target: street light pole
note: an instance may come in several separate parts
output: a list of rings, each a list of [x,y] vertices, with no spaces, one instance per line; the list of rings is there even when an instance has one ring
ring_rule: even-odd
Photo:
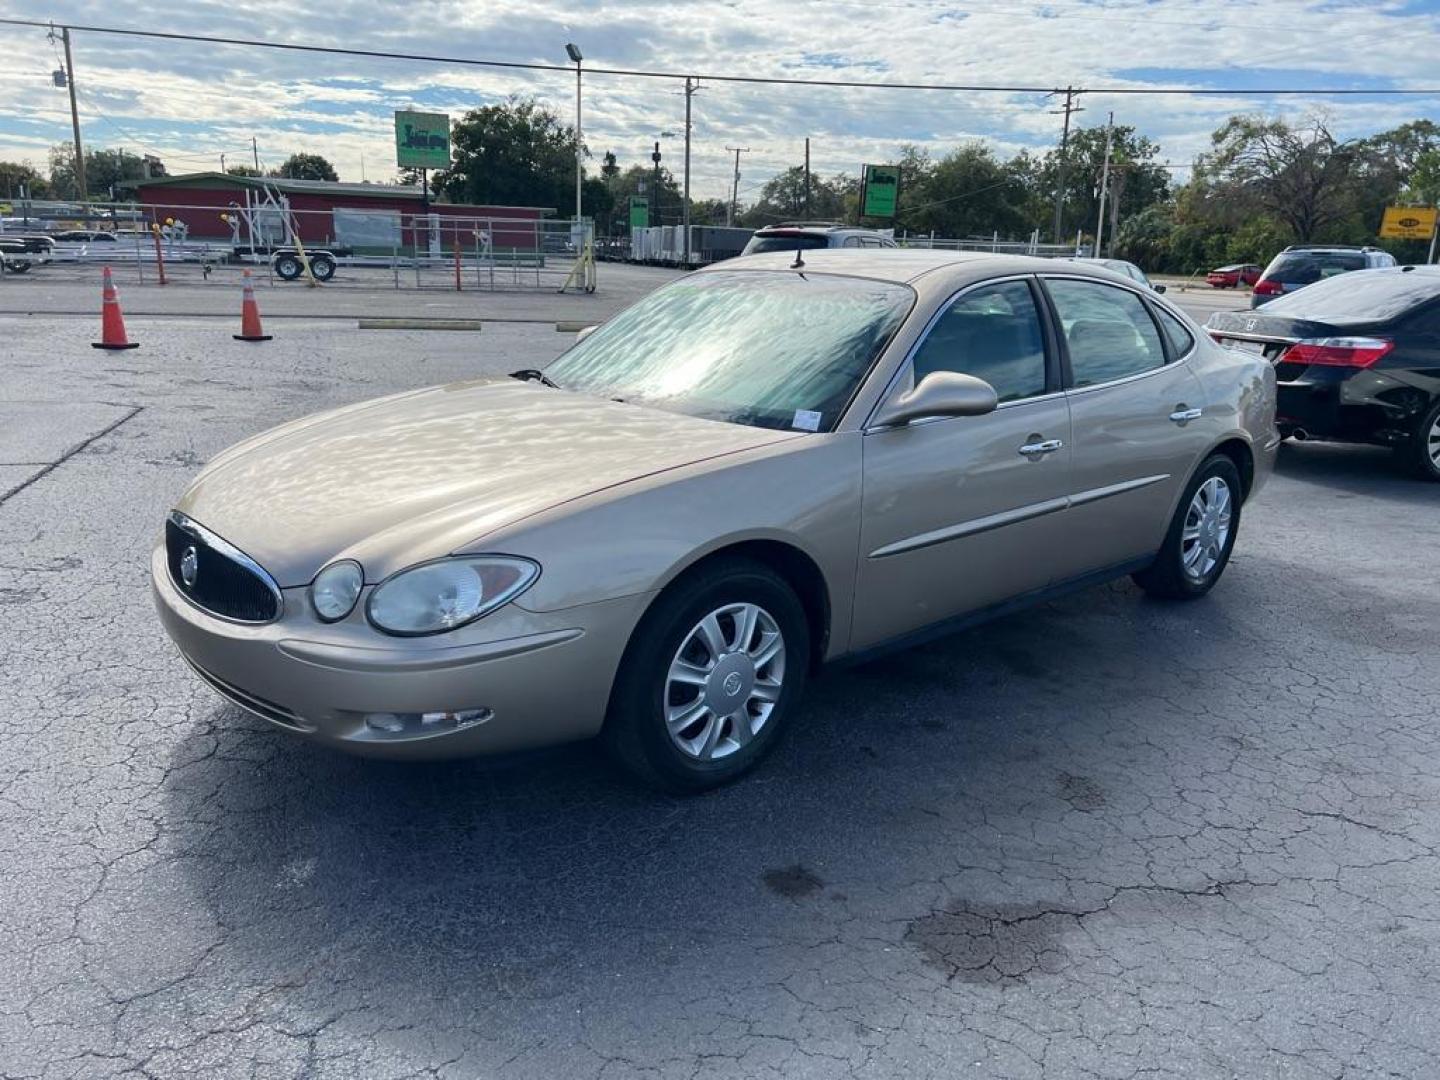
[[[567,43],[566,50],[569,57],[575,64],[576,74],[576,162],[575,193],[575,220],[578,227],[582,219],[583,153],[582,112],[582,66],[583,56],[579,48],[574,43]]]
[[[1106,139],[1100,191],[1094,257],[1098,258],[1102,257],[1106,201],[1108,190],[1108,179],[1113,141],[1113,110],[1109,115],[1106,132]]]

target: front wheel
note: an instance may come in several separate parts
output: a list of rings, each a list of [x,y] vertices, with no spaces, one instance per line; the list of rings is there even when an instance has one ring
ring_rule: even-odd
[[[1194,599],[1204,595],[1216,584],[1228,563],[1240,525],[1242,491],[1238,472],[1231,458],[1217,453],[1205,460],[1187,486],[1153,565],[1131,576],[1137,585],[1153,596],[1170,599]]]
[[[786,581],[765,565],[738,559],[713,565],[670,586],[637,626],[617,676],[604,731],[604,743],[624,768],[649,785],[675,793],[695,793],[732,781],[754,766],[777,742],[804,689],[809,659],[809,629],[803,607]]]

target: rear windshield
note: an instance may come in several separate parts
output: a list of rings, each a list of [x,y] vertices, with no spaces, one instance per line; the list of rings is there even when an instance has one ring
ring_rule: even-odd
[[[751,238],[743,252],[746,255],[780,251],[808,250],[828,247],[828,237],[810,234],[756,236]]]
[[[1265,312],[1324,322],[1378,322],[1393,319],[1430,300],[1440,297],[1440,274],[1423,270],[1407,272],[1383,269],[1344,275],[1343,279],[1325,280],[1303,290],[1276,298],[1265,306]]]
[[[1339,274],[1364,269],[1366,265],[1365,254],[1357,252],[1312,252],[1283,253],[1275,258],[1264,275],[1268,279],[1289,285],[1308,285]]]

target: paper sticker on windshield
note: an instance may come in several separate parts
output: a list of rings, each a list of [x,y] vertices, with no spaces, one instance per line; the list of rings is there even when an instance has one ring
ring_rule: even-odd
[[[817,432],[822,418],[822,412],[806,410],[796,410],[792,423],[792,429]]]

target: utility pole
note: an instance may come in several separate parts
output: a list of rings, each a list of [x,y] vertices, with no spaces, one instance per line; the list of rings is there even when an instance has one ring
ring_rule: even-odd
[[[810,138],[806,136],[805,141],[804,166],[804,219],[809,220],[811,216],[811,180],[810,157]]]
[[[683,264],[688,269],[690,265],[691,246],[690,221],[691,216],[690,195],[691,163],[692,97],[698,86],[698,79],[688,76],[685,81],[684,180],[682,223],[683,235]]]
[[[660,147],[660,142],[658,138],[654,143],[654,149],[651,157],[654,164],[654,197],[653,201],[655,213],[654,224],[658,226],[661,222],[660,217],[660,193],[662,153]]]
[[[1106,139],[1099,199],[1099,211],[1097,221],[1095,244],[1093,255],[1097,258],[1102,257],[1106,204],[1113,137],[1113,110],[1108,117],[1106,132]]]
[[[85,201],[88,196],[83,149],[77,103],[73,61],[69,27],[62,27],[61,33],[71,114],[75,156],[75,173],[79,201]]]
[[[254,164],[257,174],[261,171],[258,157],[258,143],[256,137],[252,136],[252,151]],[[363,177],[363,153],[362,155],[362,179]]]
[[[1054,213],[1054,241],[1057,245],[1063,243],[1062,228],[1063,200],[1066,188],[1065,184],[1068,147],[1068,136],[1071,115],[1084,109],[1074,103],[1079,93],[1070,85],[1064,92],[1066,100],[1061,110],[1050,110],[1053,115],[1063,114],[1064,120],[1058,165],[1058,171]],[[1051,96],[1061,91],[1054,91]]]
[[[226,155],[224,153],[220,153],[219,156],[220,170],[223,174],[226,171],[225,160]]]
[[[746,147],[727,147],[726,151],[735,153],[734,175],[732,189],[732,196],[727,217],[727,226],[733,227],[738,213],[738,185],[740,177],[740,155],[745,152],[749,152],[750,148]]]

